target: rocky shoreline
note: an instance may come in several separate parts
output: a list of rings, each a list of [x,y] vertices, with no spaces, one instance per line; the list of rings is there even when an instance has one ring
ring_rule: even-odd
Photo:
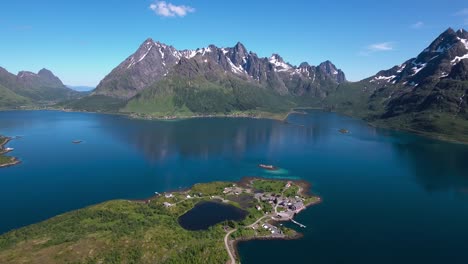
[[[275,240],[294,240],[302,238],[304,235],[301,233],[294,230],[294,234],[290,235],[287,235],[283,237],[275,237],[271,235],[265,236],[243,237],[237,238],[233,240],[230,242],[230,246],[232,250],[236,256],[237,259],[239,259],[238,244],[242,242],[254,241],[256,240],[260,241]],[[305,205],[306,209],[314,205],[318,204],[322,202],[321,198],[319,196],[319,201],[315,202],[311,202]],[[276,223],[291,221],[289,220],[281,220],[283,221],[275,220],[272,219],[267,222],[274,224],[278,224]]]
[[[3,163],[0,160],[0,168],[4,168],[16,165],[20,163],[20,162],[16,157],[12,157],[2,156],[12,150],[5,148],[6,144],[11,141],[11,138],[7,137],[1,137],[0,135],[0,140],[3,142],[0,142],[0,157],[7,158],[11,159],[10,160]]]

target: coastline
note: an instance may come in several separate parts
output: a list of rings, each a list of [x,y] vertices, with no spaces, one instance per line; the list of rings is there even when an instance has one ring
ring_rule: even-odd
[[[303,180],[273,179],[276,181],[286,183],[293,183],[299,187],[297,194],[309,198],[315,197],[318,199],[304,204],[304,208],[295,213],[294,216],[289,219],[281,218],[283,219],[273,219],[270,215],[270,219],[267,219],[264,221],[270,224],[275,225],[282,222],[287,222],[294,221],[294,218],[299,214],[310,207],[319,204],[323,201],[321,197],[315,196],[311,193],[311,183],[307,181]],[[227,237],[226,246],[230,248],[227,250],[232,252],[236,261],[234,263],[239,262],[240,257],[238,248],[238,244],[242,242],[252,241],[257,240],[294,240],[302,238],[303,234],[293,229],[288,229],[294,233],[282,236],[284,237],[279,237],[272,235],[255,236],[234,238],[234,239]],[[264,180],[269,178],[256,177],[254,176],[248,176],[242,178],[237,182],[238,186],[248,187],[253,185],[254,180]],[[266,215],[257,220],[257,222],[264,218],[269,215]],[[237,229],[229,231],[234,233]],[[250,228],[251,225],[248,226],[243,228]],[[228,233],[227,236],[231,236],[231,233]]]
[[[238,261],[240,258],[240,256],[238,248],[238,244],[244,242],[253,241],[257,241],[280,240],[286,240],[284,241],[300,239],[305,236],[301,233],[294,230],[293,229],[294,233],[292,235],[288,235],[284,237],[276,237],[269,235],[270,236],[248,237],[241,237],[230,241],[230,246],[232,249]],[[318,197],[318,201],[312,202],[305,204],[305,208],[295,215],[296,215],[312,206],[316,205],[321,203],[322,201],[321,197]],[[271,219],[266,222],[275,224],[278,223],[292,221],[290,220],[284,220],[280,221]],[[310,183],[300,180],[299,181],[295,181],[296,183],[301,182],[307,183],[310,187]],[[254,179],[262,179],[260,178],[251,178]],[[308,191],[304,191],[307,193]],[[284,180],[279,180],[282,181]],[[305,190],[300,190],[303,191]]]
[[[0,242],[3,238],[3,249],[0,245],[0,262],[7,259],[13,263],[20,263],[32,259],[47,252],[48,263],[61,263],[77,261],[88,258],[100,261],[108,254],[114,255],[114,251],[106,251],[110,245],[102,242],[112,238],[115,242],[111,246],[126,248],[130,242],[135,245],[142,243],[141,236],[127,236],[137,229],[145,234],[165,234],[157,238],[161,245],[172,245],[173,241],[180,241],[181,236],[193,242],[180,242],[184,248],[197,242],[209,244],[215,250],[207,257],[222,260],[212,263],[240,263],[237,245],[240,241],[257,240],[291,240],[301,238],[302,234],[294,229],[277,225],[277,223],[291,220],[300,212],[321,201],[317,196],[301,196],[299,192],[306,193],[305,187],[311,185],[305,181],[282,180],[257,177],[244,177],[237,181],[218,181],[195,184],[188,188],[154,195],[148,198],[135,200],[125,199],[112,200],[61,214],[44,221],[0,234]],[[195,207],[199,202],[217,200],[248,211],[250,216],[238,221],[230,222],[218,222],[208,229],[200,231],[208,235],[201,237],[177,224],[179,217]],[[303,202],[303,210],[289,207],[277,201],[276,206],[270,200],[274,195],[283,202]],[[253,203],[243,205],[235,198],[242,193],[249,195]],[[104,247],[99,251],[73,251],[75,247],[95,249],[97,244]],[[60,239],[64,237],[75,237],[75,240],[65,243]],[[277,213],[291,213],[290,217],[279,218]],[[196,257],[206,259],[204,251],[197,252]],[[134,222],[135,218],[152,218],[148,221]],[[17,238],[18,231],[25,236],[26,240]],[[173,248],[169,246],[164,249],[175,254]],[[105,239],[87,240],[89,236]],[[245,188],[240,186],[249,182],[253,183]],[[109,228],[116,228],[115,232],[109,233]],[[114,214],[119,215],[118,219],[113,218]],[[87,219],[91,219],[84,225],[83,221]],[[45,233],[49,239],[42,239]],[[106,218],[101,218],[104,211],[106,216]],[[158,252],[151,256],[159,256]],[[49,241],[56,241],[49,245]],[[226,256],[221,252],[227,252]]]
[[[9,159],[11,160],[4,163],[0,163],[0,168],[4,168],[16,165],[22,162],[15,157],[4,156],[4,154],[8,153],[12,150],[9,150],[5,149],[6,144],[10,142],[13,139],[9,137],[1,137],[0,135],[0,139],[3,139],[3,142],[0,142],[0,157],[7,158],[11,158]]]
[[[206,118],[239,118],[260,119],[273,120],[283,122],[287,122],[288,117],[293,114],[307,114],[303,110],[311,110],[334,113],[365,122],[369,127],[380,128],[395,131],[403,132],[419,136],[430,139],[457,144],[468,145],[468,140],[464,140],[456,139],[450,136],[442,134],[433,133],[407,128],[396,127],[386,123],[379,123],[357,116],[348,114],[338,111],[327,110],[326,108],[314,107],[293,107],[290,111],[276,114],[272,113],[264,112],[253,114],[244,113],[226,114],[209,114],[185,116],[154,116],[150,115],[120,112],[107,112],[85,111],[69,109],[50,108],[49,107],[40,109],[36,108],[2,109],[0,111],[54,111],[70,113],[87,113],[113,115],[120,116],[138,120],[161,121],[181,121],[189,119]]]
[[[298,214],[315,205],[319,204],[323,201],[321,197],[313,195],[311,192],[311,183],[305,180],[272,179],[254,176],[244,176],[240,180],[231,182],[233,184],[243,188],[252,188],[254,180],[272,180],[276,182],[281,182],[285,184],[289,183],[293,183],[299,187],[297,194],[309,198],[316,197],[318,200],[310,201],[304,204],[304,208],[295,213],[293,217],[289,219],[273,219],[268,215],[264,215],[255,221],[257,222],[263,219],[267,223],[274,225],[283,222],[289,222],[295,218]],[[228,251],[229,255],[233,254],[235,261],[234,263],[238,263],[240,258],[238,247],[238,243],[243,242],[257,240],[293,240],[302,238],[303,234],[293,229],[288,228],[292,234],[285,235],[282,237],[278,237],[270,234],[268,235],[245,237],[240,237],[233,239],[229,236],[240,228],[230,229],[227,233],[225,239],[226,246],[229,247]],[[165,192],[165,193],[178,194],[184,196],[190,192],[198,183],[189,187]],[[159,198],[163,194],[156,194],[145,199],[130,200],[130,201],[140,203],[148,204]],[[221,203],[227,202],[232,205],[230,200],[225,200],[227,201],[220,200]],[[222,198],[217,196],[211,196],[211,200],[213,199]],[[243,227],[245,229],[250,229],[251,225]],[[200,201],[204,201],[204,197],[199,197]],[[183,213],[185,213],[193,208],[189,208]],[[243,210],[245,209],[235,205],[233,205]],[[215,183],[217,182],[211,182],[205,184]],[[270,217],[269,219],[265,219],[264,218]]]

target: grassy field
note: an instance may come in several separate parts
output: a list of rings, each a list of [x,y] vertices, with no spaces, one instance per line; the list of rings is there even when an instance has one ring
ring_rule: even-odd
[[[253,185],[254,188],[260,191],[266,192],[270,192],[274,193],[279,194],[283,191],[284,188],[286,183],[284,181],[266,180],[254,180],[252,185]]]

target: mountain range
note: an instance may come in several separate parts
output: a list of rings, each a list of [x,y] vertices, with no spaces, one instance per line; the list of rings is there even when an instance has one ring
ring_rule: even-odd
[[[297,66],[286,63],[280,55],[274,54],[269,58],[263,58],[250,51],[249,52],[241,42],[230,48],[220,48],[212,45],[194,50],[178,50],[168,45],[148,39],[140,45],[135,53],[128,57],[101,81],[90,97],[73,103],[70,107],[99,110],[103,105],[97,102],[103,101],[118,108],[119,111],[155,116],[212,114],[213,113],[253,112],[258,113],[285,112],[295,105],[295,100],[300,97],[308,97],[325,98],[338,84],[346,82],[345,74],[329,61],[324,62],[317,66],[312,66],[305,62]],[[105,105],[106,110],[111,108]]]
[[[143,42],[137,50],[110,72],[88,96],[81,97],[64,86],[50,71],[42,70],[38,73],[21,72],[15,76],[0,67],[0,95],[5,94],[13,99],[6,106],[45,101],[63,101],[56,106],[65,109],[126,113],[134,115],[155,117],[205,115],[210,114],[242,114],[257,115],[282,114],[295,107],[316,107],[339,112],[364,119],[376,125],[413,131],[440,137],[468,141],[467,93],[468,89],[468,33],[462,29],[455,31],[450,27],[417,56],[389,69],[380,71],[375,75],[358,82],[348,82],[344,73],[328,60],[315,67],[306,62],[296,65],[289,64],[278,53],[268,57],[260,57],[239,42],[233,47],[220,48],[214,45],[193,50],[178,50],[172,46],[148,39]],[[0,106],[6,104],[0,100]]]
[[[65,100],[75,99],[81,96],[80,93],[66,87],[59,78],[55,76],[52,72],[46,69],[42,69],[37,73],[26,71],[21,71],[16,75],[9,72],[0,66],[0,108],[13,108],[36,105],[49,104]]]

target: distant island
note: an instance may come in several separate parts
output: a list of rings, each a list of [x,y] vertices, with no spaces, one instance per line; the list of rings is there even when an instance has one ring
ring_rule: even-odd
[[[0,168],[2,168],[12,166],[17,164],[21,162],[16,158],[14,157],[6,156],[5,154],[13,150],[14,149],[5,147],[7,143],[11,140],[11,138],[5,137],[0,135]]]
[[[137,201],[125,200],[110,201],[61,215],[40,223],[15,230],[0,236],[0,263],[190,263],[239,263],[236,245],[237,241],[257,239],[295,239],[301,234],[278,223],[282,221],[293,221],[302,228],[306,226],[293,220],[294,216],[309,206],[319,202],[321,198],[308,194],[309,184],[302,181],[291,181],[256,178],[245,178],[238,182],[217,182],[198,184],[187,190],[158,194],[151,198]],[[192,217],[203,217],[205,226],[194,226]],[[227,214],[223,219],[222,212]]]

